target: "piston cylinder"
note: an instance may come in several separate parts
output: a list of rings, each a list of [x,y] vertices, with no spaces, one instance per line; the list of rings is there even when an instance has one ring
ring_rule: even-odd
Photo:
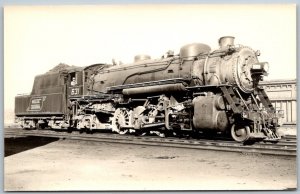
[[[217,95],[213,95],[211,96],[199,96],[194,99],[193,102],[194,109],[193,124],[196,129],[204,130],[225,131],[229,125],[229,123],[228,118],[224,109],[225,109],[225,105],[222,97]]]

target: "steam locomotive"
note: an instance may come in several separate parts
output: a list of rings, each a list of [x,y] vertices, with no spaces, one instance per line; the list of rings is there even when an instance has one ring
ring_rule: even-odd
[[[111,130],[120,134],[131,133],[139,135],[150,133],[163,137],[167,135],[192,134],[222,134],[231,136],[236,142],[259,141],[276,141],[280,138],[277,133],[278,119],[276,111],[270,102],[265,92],[258,84],[268,73],[269,66],[267,62],[258,62],[259,51],[255,51],[249,47],[240,45],[234,45],[234,37],[226,36],[219,39],[219,48],[213,51],[208,45],[200,43],[189,44],[181,47],[179,55],[169,51],[159,59],[153,59],[148,55],[137,55],[132,64],[96,64],[84,67],[61,65],[44,74],[35,77],[34,84],[30,95],[15,96],[15,111],[16,121],[23,128],[43,128],[92,131],[97,130]]]

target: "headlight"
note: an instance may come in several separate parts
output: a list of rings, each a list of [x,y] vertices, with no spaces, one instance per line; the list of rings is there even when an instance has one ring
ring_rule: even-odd
[[[262,64],[263,67],[262,68],[267,74],[269,71],[269,64],[266,62]]]
[[[252,65],[252,70],[261,70],[262,68],[261,69],[261,64],[259,63],[255,64]]]
[[[257,63],[253,64],[251,69],[252,73],[257,74],[262,74],[267,75],[269,70],[269,64],[266,62],[259,62],[261,63]]]

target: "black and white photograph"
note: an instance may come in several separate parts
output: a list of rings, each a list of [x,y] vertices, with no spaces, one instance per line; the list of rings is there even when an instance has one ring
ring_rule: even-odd
[[[87,5],[8,5],[4,6],[4,152],[4,191],[271,191],[297,190],[297,121],[296,4],[191,4],[170,3],[110,4]]]

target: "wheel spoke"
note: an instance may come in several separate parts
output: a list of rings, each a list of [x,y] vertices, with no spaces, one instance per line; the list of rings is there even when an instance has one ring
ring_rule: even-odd
[[[114,116],[112,120],[112,125],[113,131],[114,131],[120,134],[125,134],[129,131],[128,129],[131,123],[130,122],[131,116],[131,112],[128,110],[121,109],[117,109],[115,112]],[[122,129],[122,127],[124,127],[127,129]]]

